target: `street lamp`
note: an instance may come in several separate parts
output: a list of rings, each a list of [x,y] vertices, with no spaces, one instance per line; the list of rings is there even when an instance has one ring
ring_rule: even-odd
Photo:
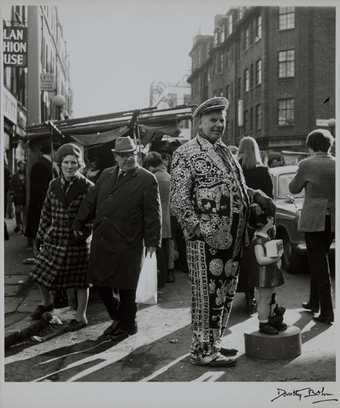
[[[57,115],[57,120],[59,120],[61,119],[61,115],[63,108],[64,107],[66,103],[66,99],[65,99],[64,95],[60,94],[58,94],[53,97],[53,102],[56,107]]]

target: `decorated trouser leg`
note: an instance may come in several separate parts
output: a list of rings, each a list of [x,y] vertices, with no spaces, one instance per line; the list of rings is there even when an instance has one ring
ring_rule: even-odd
[[[204,241],[197,240],[187,242],[187,255],[189,270],[191,275],[192,287],[192,332],[191,359],[197,361],[204,363],[208,363],[215,358],[221,347],[221,339],[229,318],[231,308],[237,285],[239,265],[239,260],[233,257],[233,248],[226,250],[217,250],[209,247]]]

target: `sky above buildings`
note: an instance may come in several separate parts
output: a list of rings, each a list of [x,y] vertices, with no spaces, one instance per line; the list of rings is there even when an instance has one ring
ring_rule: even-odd
[[[156,0],[117,0],[111,3],[99,0],[90,2],[59,2],[58,7],[71,60],[71,81],[74,94],[73,116],[77,117],[147,107],[149,103],[149,89],[152,81],[178,82],[190,73],[191,61],[189,54],[193,44],[193,37],[197,34],[212,34],[214,25],[214,15],[223,14],[229,9],[225,0],[174,0],[170,1]]]

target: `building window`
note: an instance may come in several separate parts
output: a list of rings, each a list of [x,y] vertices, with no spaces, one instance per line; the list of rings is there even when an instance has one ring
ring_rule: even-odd
[[[221,28],[220,33],[220,40],[222,44],[225,40],[225,28],[224,24]]]
[[[254,88],[253,87],[254,81],[254,68],[252,63],[250,66],[250,89]]]
[[[262,127],[262,107],[259,103],[255,108],[255,128],[256,130],[260,130]]]
[[[216,59],[216,74],[222,74],[223,70],[224,56],[221,52],[220,54],[217,54]]]
[[[262,17],[261,15],[256,18],[255,41],[257,41],[261,39],[262,37]]]
[[[240,76],[238,79],[237,90],[238,96],[240,99],[242,92],[242,81]]]
[[[216,30],[214,34],[214,45],[217,46],[218,44],[218,39],[219,35],[218,37],[218,31]]]
[[[248,26],[245,31],[245,49],[248,49],[250,45],[250,29]]]
[[[254,130],[253,129],[253,108],[250,108],[249,128],[250,131]]]
[[[227,34],[228,36],[231,35],[231,34],[233,30],[233,18],[232,14],[229,14],[228,19],[227,30]]]
[[[226,90],[225,93],[226,91],[225,96],[230,102],[230,85],[228,85],[226,86]]]
[[[260,59],[256,61],[255,78],[255,85],[260,85],[262,82],[262,60]]]
[[[245,69],[244,74],[244,91],[247,92],[249,91],[249,85],[250,87],[249,78],[249,69]]]
[[[279,30],[283,30],[294,29],[295,27],[295,8],[293,7],[280,7],[279,10]]]
[[[286,99],[282,99],[278,100],[278,125],[281,126],[294,125],[295,121],[295,102],[294,98],[288,98]]]
[[[295,51],[293,50],[287,50],[285,51],[280,51],[278,54],[278,58],[279,70],[278,74],[279,78],[295,77]]]
[[[246,133],[248,129],[248,124],[249,120],[248,116],[248,112],[246,109],[244,112],[244,133]]]

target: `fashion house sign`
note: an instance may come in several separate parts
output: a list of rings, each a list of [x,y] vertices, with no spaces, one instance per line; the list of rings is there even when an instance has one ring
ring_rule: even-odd
[[[3,37],[4,63],[5,66],[10,66],[27,67],[27,28],[19,26],[13,26],[4,28]]]

